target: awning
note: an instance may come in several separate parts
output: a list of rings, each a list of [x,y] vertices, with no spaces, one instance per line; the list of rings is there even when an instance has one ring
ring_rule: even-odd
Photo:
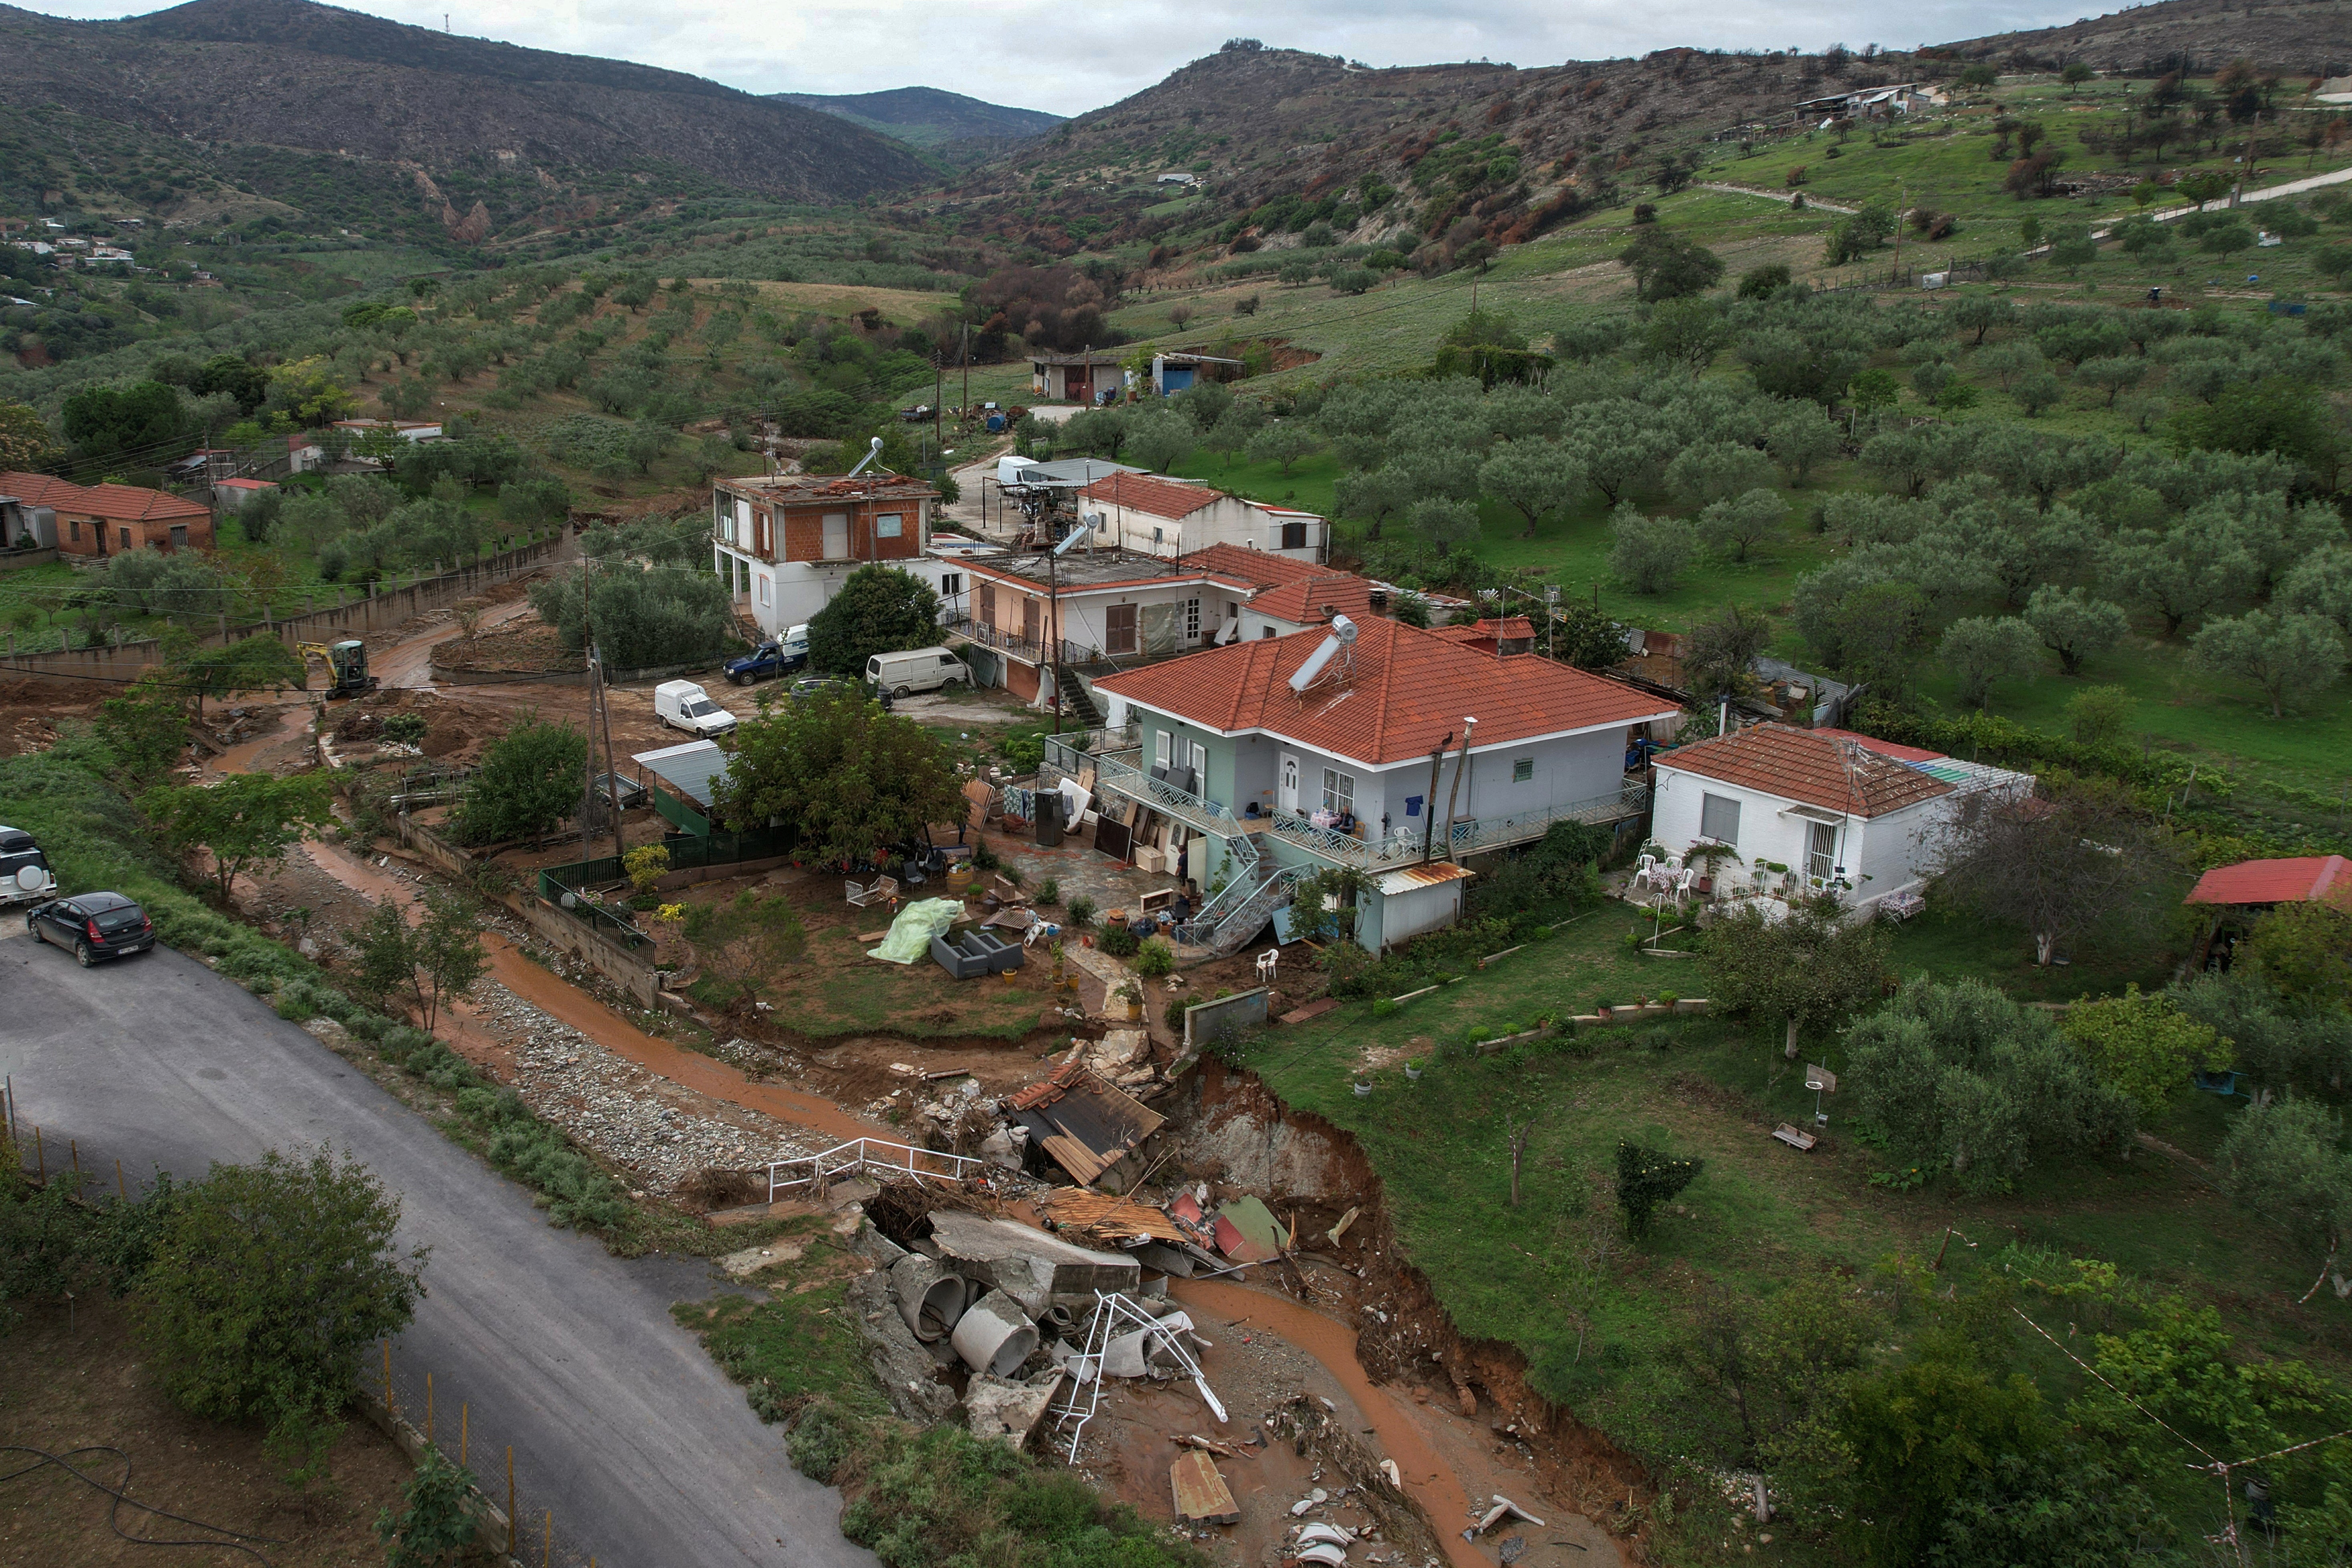
[[[632,760],[644,770],[650,772],[681,795],[707,810],[710,807],[717,783],[726,777],[728,756],[716,742],[702,741],[633,755]]]
[[[1452,862],[1432,861],[1380,875],[1376,887],[1384,897],[1471,878],[1476,874]]]

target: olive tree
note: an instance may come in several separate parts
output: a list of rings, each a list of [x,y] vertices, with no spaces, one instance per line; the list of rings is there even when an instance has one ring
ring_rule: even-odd
[[[2033,679],[2041,666],[2040,645],[2032,626],[2017,617],[1973,616],[1956,620],[1946,629],[1937,649],[1937,659],[1957,681],[1958,700],[1967,706],[1982,709],[1988,705],[1992,684],[2002,679]]]
[[[2049,649],[2058,655],[2063,674],[2078,675],[2085,659],[2104,654],[2120,643],[2129,627],[2124,611],[2116,605],[2090,597],[2083,588],[2063,589],[2047,584],[2033,588],[2024,612],[2024,621]]]
[[[2314,614],[2254,609],[2240,616],[2209,623],[2191,641],[2198,662],[2210,670],[2245,680],[2263,693],[2273,719],[2282,718],[2286,693],[2291,688],[2307,695],[2333,685],[2341,676],[2346,658],[2344,641],[2332,623]]]
[[[1654,595],[1671,589],[1696,552],[1696,531],[1688,521],[1672,516],[1647,516],[1629,501],[1620,506],[1610,520],[1614,542],[1608,559],[1612,574],[1635,593]]]
[[[1884,930],[1874,921],[1847,922],[1832,897],[1792,905],[1785,921],[1769,921],[1754,908],[1714,920],[1700,938],[1700,952],[1713,995],[1728,1013],[1782,1028],[1784,1057],[1796,1058],[1801,1032],[1832,1026],[1876,1000],[1885,978],[1889,948]]]

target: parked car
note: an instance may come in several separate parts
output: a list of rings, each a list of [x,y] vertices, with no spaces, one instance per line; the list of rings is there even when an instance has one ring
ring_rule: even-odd
[[[55,895],[57,884],[53,873],[32,835],[0,825],[0,904],[46,900]]]
[[[786,674],[807,666],[809,647],[808,627],[804,624],[791,627],[781,637],[762,641],[752,652],[728,662],[722,668],[727,679],[736,685],[746,685]]]
[[[26,911],[27,930],[40,940],[70,949],[80,964],[87,968],[98,960],[147,951],[154,942],[153,923],[138,903],[117,892],[100,891],[45,902]]]
[[[866,679],[877,689],[901,700],[918,691],[932,691],[958,680],[971,683],[971,676],[969,667],[946,647],[934,647],[901,652],[877,654],[869,658],[866,671]]]
[[[658,685],[654,692],[656,721],[666,727],[678,729],[702,739],[729,733],[738,726],[736,717],[712,701],[699,685],[687,680],[672,680]]]

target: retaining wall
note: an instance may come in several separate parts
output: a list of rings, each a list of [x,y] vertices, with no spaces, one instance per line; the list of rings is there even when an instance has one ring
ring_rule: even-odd
[[[520,899],[522,916],[534,931],[552,946],[590,965],[607,979],[627,990],[648,1008],[660,1005],[658,982],[650,962],[650,943],[646,957],[640,957],[613,944],[571,916],[533,895]]]

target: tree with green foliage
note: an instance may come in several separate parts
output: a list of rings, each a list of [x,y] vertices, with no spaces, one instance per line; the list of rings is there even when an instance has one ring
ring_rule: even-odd
[[[2124,356],[2101,356],[2082,361],[2075,369],[2074,377],[2076,383],[2105,393],[2106,406],[2112,409],[2121,393],[2139,384],[2146,375],[2148,367],[2145,359]]]
[[[1800,600],[1798,620],[1808,639],[1840,674],[1873,686],[1891,700],[1909,691],[1916,681],[1919,664],[1927,651],[1931,619],[1927,595],[1914,584],[1883,579],[1863,582],[1835,599],[1812,605]]]
[[[845,864],[919,839],[929,824],[954,820],[962,805],[950,755],[942,742],[913,721],[891,716],[860,692],[846,690],[768,708],[733,733],[729,768],[714,800],[714,814],[732,830],[743,833],[775,820],[793,826],[804,855],[822,863]]]
[[[2128,1146],[2135,1126],[2132,1101],[2100,1080],[2084,1057],[2067,1047],[2045,1016],[2027,1010],[1989,984],[1970,977],[1948,985],[1920,981],[1906,984],[1885,1010],[1849,1027],[1845,1037],[1849,1086],[1861,1112],[1885,1131],[1897,1158],[1929,1170],[1949,1170],[1963,1191],[1979,1194],[2004,1189],[2035,1166]]]
[[[799,915],[782,896],[762,897],[747,888],[730,900],[688,904],[683,931],[700,967],[723,993],[728,1012],[752,1012],[762,992],[773,984],[780,970],[803,956],[807,937]]]
[[[580,565],[530,584],[530,602],[567,648],[581,650],[592,627],[599,655],[609,671],[666,667],[711,658],[740,643],[726,582],[708,570],[707,559],[701,566],[659,565],[638,571],[632,563],[614,566]]]
[[[1278,465],[1280,473],[1286,477],[1297,460],[1319,449],[1323,442],[1304,423],[1275,419],[1265,424],[1248,438],[1245,448],[1247,458],[1252,463],[1274,462]]]
[[[2086,659],[2103,655],[2120,644],[2128,630],[2127,617],[2118,605],[2091,597],[2084,588],[2061,589],[2048,583],[2033,588],[2024,611],[2024,621],[2049,649],[2058,655],[2064,675],[2079,675]]]
[[[2137,702],[2124,687],[2108,685],[2086,688],[2069,699],[2064,709],[2069,736],[2078,743],[2095,746],[2115,745],[2126,737]]]
[[[2190,647],[2199,664],[2215,673],[2244,680],[2263,693],[2273,719],[2283,718],[2285,693],[2291,689],[2306,697],[2330,687],[2340,679],[2346,658],[2344,640],[2334,625],[2315,615],[2253,609],[2242,616],[2208,623],[2194,637]]]
[[[1559,443],[1531,437],[1496,444],[1480,468],[1477,481],[1482,492],[1517,510],[1526,521],[1525,538],[1534,538],[1539,522],[1548,513],[1574,505],[1585,492],[1589,481],[1571,450]]]
[[[1132,423],[1126,445],[1132,461],[1139,466],[1159,472],[1168,472],[1190,457],[1198,440],[1198,433],[1192,420],[1171,408],[1160,407],[1139,415]]]
[[[160,784],[141,796],[140,806],[183,854],[200,847],[207,854],[217,895],[225,905],[229,900],[236,877],[279,864],[294,846],[332,822],[332,791],[326,774],[312,773],[280,777],[265,773],[234,774],[215,784],[196,785]]]
[[[2008,294],[1972,290],[1959,295],[1943,313],[1956,331],[1973,333],[1972,343],[1981,347],[1990,330],[2012,326],[2018,319],[2018,310],[2012,299]]]
[[[188,745],[188,693],[166,669],[150,668],[119,696],[103,700],[92,727],[113,761],[115,777],[130,790],[142,789],[167,777],[180,765]]]
[[[2311,1291],[2336,1270],[2346,1235],[2352,1230],[2352,1153],[2345,1151],[2343,1118],[2315,1100],[2293,1096],[2264,1105],[2252,1105],[2238,1112],[2220,1152],[2223,1184],[2238,1201],[2284,1224],[2299,1247],[2320,1258],[2320,1274]]]
[[[132,1294],[134,1318],[148,1367],[169,1398],[194,1415],[221,1422],[267,1422],[275,1446],[322,1458],[365,1351],[408,1326],[420,1296],[426,1248],[398,1254],[394,1242],[401,1205],[362,1165],[322,1149],[292,1158],[272,1150],[252,1165],[214,1165],[205,1179],[177,1189]]]
[[[1769,299],[1789,286],[1791,280],[1791,269],[1784,263],[1769,263],[1748,270],[1741,275],[1736,291],[1736,298],[1741,300],[1754,300]]]
[[[2000,1381],[1979,1364],[1977,1346],[1965,1332],[1949,1328],[1931,1334],[1904,1363],[1853,1381],[1839,1426],[1843,1448],[1854,1458],[1844,1524],[1865,1562],[1895,1568],[1925,1562],[1946,1530],[1954,1503],[2017,1460],[2029,1460],[2049,1447],[2053,1436],[2037,1385],[2021,1372]],[[1966,1555],[1944,1560],[1957,1564],[1997,1561]]]
[[[1736,337],[1736,331],[1716,302],[1701,297],[1676,296],[1664,300],[1654,310],[1643,331],[1643,351],[1650,358],[1685,368],[1695,381]]]
[[[1696,442],[1686,447],[1667,465],[1664,476],[1668,486],[1684,505],[1704,506],[1759,489],[1770,487],[1774,467],[1766,453],[1745,442],[1720,440]]]
[[[1736,562],[1746,563],[1753,547],[1780,534],[1786,523],[1787,507],[1781,496],[1771,489],[1758,487],[1707,505],[1697,519],[1698,531],[1713,547],[1728,551]]]
[[[1835,266],[1857,259],[1884,246],[1895,230],[1895,218],[1892,207],[1883,201],[1870,201],[1856,211],[1841,218],[1834,226],[1826,243],[1824,258],[1827,265]]]
[[[1622,1140],[1617,1146],[1615,1195],[1626,1217],[1628,1232],[1637,1239],[1646,1235],[1657,1208],[1679,1196],[1704,1170],[1704,1160],[1675,1157],[1658,1150]]]
[[[2101,1080],[2129,1100],[2141,1119],[2151,1118],[2188,1091],[2192,1072],[2226,1068],[2235,1060],[2231,1046],[2211,1026],[2181,1014],[2176,1000],[2167,993],[2142,994],[2135,982],[2122,994],[2077,1001],[2061,1021],[2061,1033],[2090,1063]]]
[[[2239,952],[2239,961],[2289,1005],[2303,1009],[2340,1014],[2352,1007],[2352,912],[2334,904],[2315,901],[2279,904],[2260,917]]]
[[[38,411],[23,403],[0,400],[0,471],[36,471],[60,451],[59,444]],[[0,547],[15,542],[0,540]]]
[[[1957,680],[1956,697],[1963,705],[1981,710],[1988,707],[1992,686],[1996,681],[2035,679],[2041,668],[2040,643],[2032,627],[2018,617],[1972,616],[1955,620],[1945,629],[1937,649],[1937,661]]]
[[[2181,450],[2202,449],[2246,454],[2273,453],[2303,467],[2325,484],[2333,481],[2339,446],[2328,398],[2318,387],[2292,377],[2275,374],[2255,382],[2233,382],[2210,402],[2190,402],[2173,414],[2169,435]]]
[[[1474,502],[1440,494],[1424,494],[1406,507],[1406,520],[1414,536],[1443,554],[1461,547],[1475,545],[1479,537],[1480,522],[1477,507]]]
[[[856,569],[809,624],[810,661],[814,669],[861,677],[872,655],[929,646],[940,637],[938,595],[919,578],[902,568],[872,563]]]
[[[1603,613],[1597,605],[1582,600],[1565,597],[1556,603],[1534,607],[1535,647],[1560,661],[1583,669],[1605,669],[1629,658],[1626,626]]]
[[[1837,452],[1842,445],[1837,429],[1820,405],[1809,402],[1793,404],[1775,416],[1767,432],[1766,451],[1780,467],[1791,487],[1802,488],[1813,468]]]
[[[1785,1058],[1795,1060],[1801,1033],[1831,1027],[1877,999],[1885,980],[1889,951],[1886,937],[1874,921],[1847,922],[1832,895],[1792,902],[1787,919],[1769,922],[1754,908],[1714,920],[1702,932],[1698,946],[1714,998],[1727,1013],[1781,1030]]]
[[[64,399],[60,427],[80,459],[101,462],[131,458],[142,462],[158,462],[166,456],[178,456],[178,446],[190,435],[190,421],[176,388],[150,380],[120,385],[92,385]]]
[[[467,782],[454,816],[463,840],[474,844],[499,843],[527,837],[537,840],[580,807],[585,793],[587,742],[582,732],[568,723],[541,721],[534,710],[526,710],[520,721],[489,743],[474,775]]]
[[[1616,259],[1634,275],[1637,297],[1647,304],[1679,300],[1702,293],[1721,279],[1725,265],[1716,254],[1685,237],[1660,226],[1644,226]]]
[[[1696,535],[1691,522],[1673,516],[1648,516],[1629,501],[1619,506],[1610,518],[1613,543],[1608,559],[1611,574],[1634,593],[1649,595],[1668,592],[1689,565],[1696,552]]]
[[[2035,418],[2063,399],[2063,388],[2055,374],[2045,368],[2032,368],[2019,374],[2008,391],[2028,418]]]

